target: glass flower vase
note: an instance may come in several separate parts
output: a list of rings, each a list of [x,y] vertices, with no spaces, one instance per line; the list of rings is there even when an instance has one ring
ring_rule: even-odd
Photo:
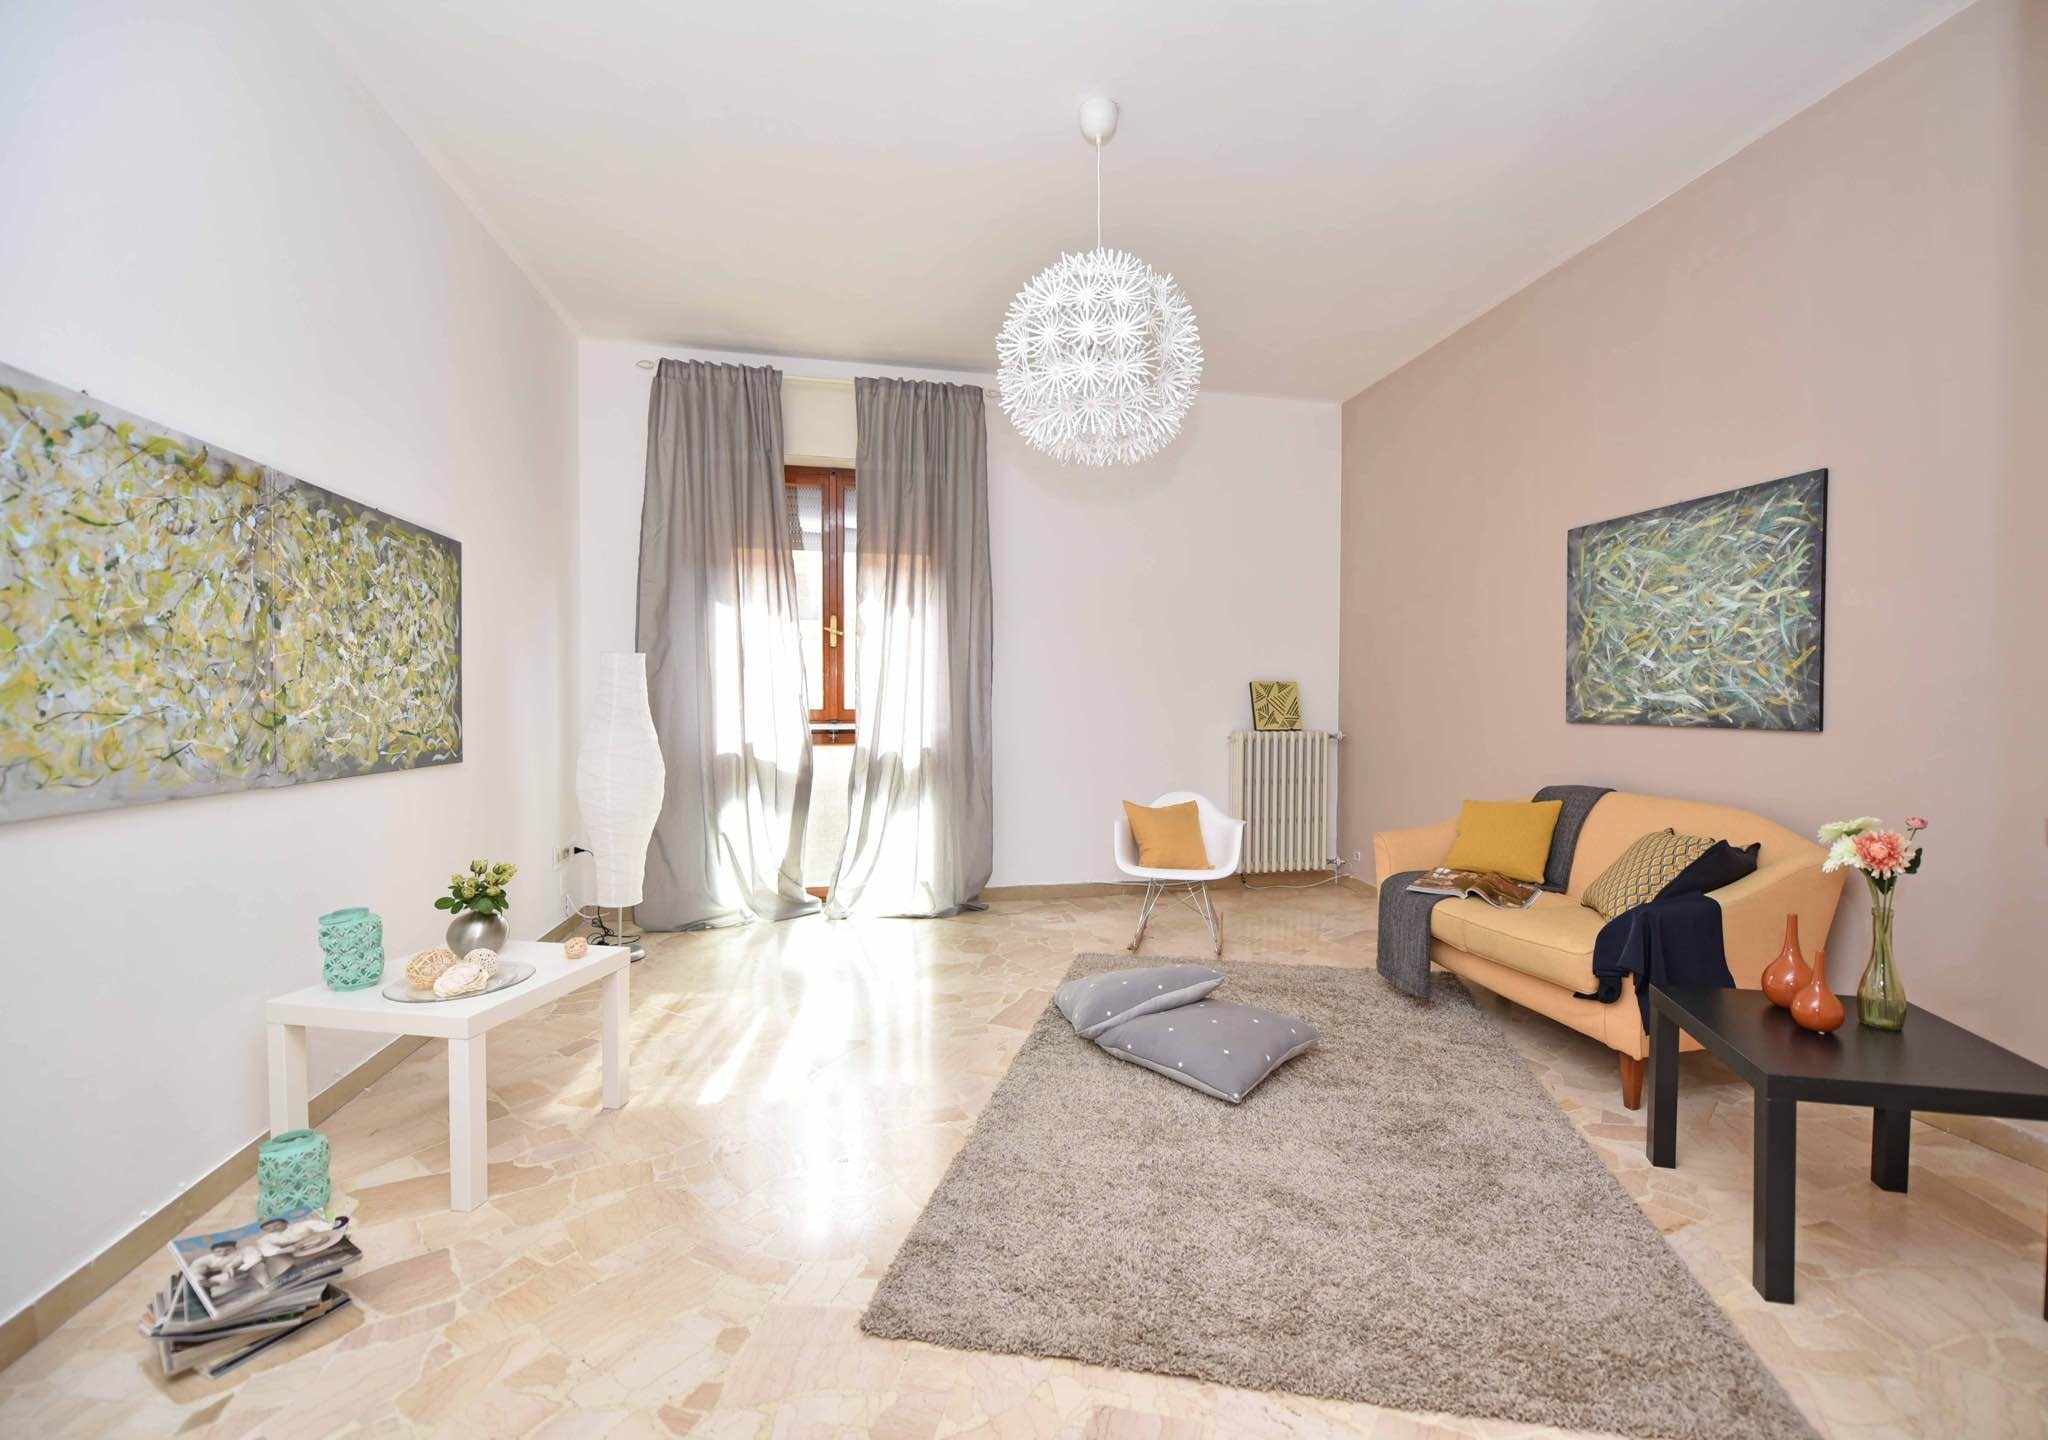
[[[1893,893],[1873,890],[1871,955],[1857,987],[1857,1012],[1860,1025],[1892,1032],[1902,1030],[1907,1012],[1907,1000],[1895,966],[1893,952]]]

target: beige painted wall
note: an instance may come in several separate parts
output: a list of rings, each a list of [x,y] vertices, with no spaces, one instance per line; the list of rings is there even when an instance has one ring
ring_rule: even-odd
[[[1342,725],[1350,735],[1342,803],[1345,852],[1368,847],[1372,830],[1445,818],[1463,797],[1510,796],[1550,781],[1582,781],[1742,804],[1802,830],[1839,815],[1930,816],[1929,861],[1902,897],[1898,946],[1911,999],[2048,1062],[2048,766],[2042,759],[2048,556],[2044,423],[2048,389],[2048,3],[1984,0],[1793,120],[1353,400],[1344,409]],[[1569,726],[1563,717],[1565,539],[1570,526],[1822,466],[1831,469],[1825,732],[1804,735]],[[1832,938],[1837,989],[1852,989],[1869,944],[1861,887],[1850,892]],[[1472,639],[1450,645],[1411,638],[1423,624]]]

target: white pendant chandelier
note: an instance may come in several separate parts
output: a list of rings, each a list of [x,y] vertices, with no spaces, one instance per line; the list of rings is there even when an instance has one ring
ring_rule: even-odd
[[[1097,466],[1134,463],[1157,452],[1174,438],[1199,386],[1203,357],[1194,312],[1171,275],[1159,273],[1134,255],[1101,245],[1101,147],[1114,135],[1119,111],[1113,101],[1097,98],[1083,103],[1080,128],[1096,149],[1096,246],[1085,253],[1067,254],[1032,278],[1013,299],[997,338],[1001,408],[1029,445],[1059,460]]]

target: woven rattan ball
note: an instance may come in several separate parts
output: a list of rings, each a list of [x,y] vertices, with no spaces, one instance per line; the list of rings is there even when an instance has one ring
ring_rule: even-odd
[[[459,961],[453,951],[444,946],[419,951],[408,959],[404,973],[409,985],[418,990],[430,989],[441,974]]]

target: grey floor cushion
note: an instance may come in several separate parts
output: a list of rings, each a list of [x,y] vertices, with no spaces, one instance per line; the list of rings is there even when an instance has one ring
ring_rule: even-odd
[[[1093,1039],[1119,1023],[1200,1000],[1223,983],[1222,973],[1206,966],[1186,963],[1111,971],[1070,980],[1058,987],[1053,997],[1055,1005],[1082,1038]]]
[[[1318,1041],[1318,1030],[1303,1019],[1233,1002],[1205,999],[1170,1010],[1144,1015],[1115,1026],[1096,1037],[1099,1045],[1114,1057],[1146,1067],[1214,1097],[1238,1104],[1277,1068]]]

